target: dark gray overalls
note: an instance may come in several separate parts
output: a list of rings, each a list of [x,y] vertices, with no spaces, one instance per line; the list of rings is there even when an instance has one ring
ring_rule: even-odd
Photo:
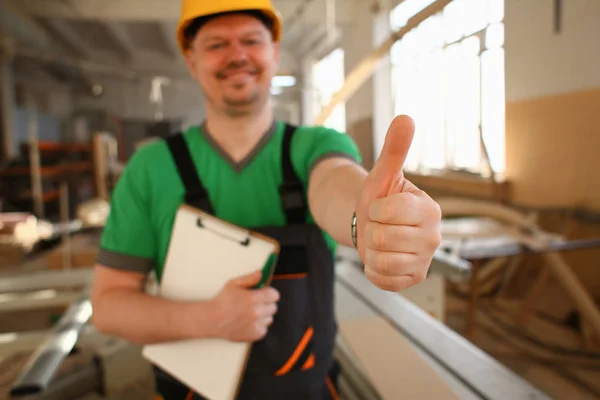
[[[281,294],[277,312],[266,336],[261,340],[254,343],[237,400],[337,400],[337,380],[338,368],[332,356],[337,328],[334,316],[334,259],[317,225],[305,223],[308,209],[303,186],[293,168],[290,155],[292,138],[296,128],[286,124],[282,149],[282,184],[280,188],[281,204],[287,220],[287,225],[283,227],[262,226],[246,227],[276,239],[281,246],[279,259],[275,269],[272,285]],[[214,215],[214,211],[207,192],[199,178],[182,134],[178,133],[166,139],[186,190],[185,203]],[[203,399],[197,394],[191,395],[188,389],[161,370],[155,367],[158,389],[165,400]]]

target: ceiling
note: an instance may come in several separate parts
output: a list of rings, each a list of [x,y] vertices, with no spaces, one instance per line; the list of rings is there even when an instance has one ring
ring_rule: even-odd
[[[12,47],[17,58],[17,66],[24,71],[31,71],[51,77],[61,82],[75,82],[82,87],[89,88],[96,76],[107,75],[131,79],[140,76],[167,76],[175,78],[187,79],[187,73],[176,43],[175,30],[180,10],[180,0],[3,0],[0,22],[14,40]],[[336,27],[347,26],[353,22],[352,3],[365,0],[274,0],[275,5],[283,16],[285,28],[282,44],[282,73],[297,73],[300,58],[327,34],[327,21],[333,21]],[[327,15],[334,15],[334,20],[329,20]]]

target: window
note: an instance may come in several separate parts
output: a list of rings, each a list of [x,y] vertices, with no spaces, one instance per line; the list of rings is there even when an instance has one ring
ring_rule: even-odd
[[[313,91],[314,95],[313,104],[313,112],[315,116],[319,116],[322,110],[328,103],[336,92],[342,88],[345,79],[344,62],[344,52],[341,48],[337,48],[313,65],[313,69],[312,73],[313,79]],[[346,132],[346,124],[345,105],[341,102],[335,108],[324,124],[326,126],[342,132]]]
[[[488,172],[480,137],[481,133],[493,170],[501,176],[505,168],[505,149],[504,134],[505,130],[504,55],[504,0],[454,0],[441,12],[430,17],[392,46],[391,55],[394,108],[395,114],[408,114],[415,120],[416,128],[414,140],[405,165],[407,170],[422,172],[451,169],[483,174]],[[392,29],[397,30],[406,24],[409,19],[435,0],[405,0],[392,11],[390,17]]]

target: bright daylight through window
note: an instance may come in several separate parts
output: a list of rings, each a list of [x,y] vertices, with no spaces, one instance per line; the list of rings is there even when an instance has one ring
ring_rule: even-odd
[[[313,79],[313,91],[314,95],[313,104],[313,110],[314,116],[318,116],[331,99],[336,92],[341,89],[344,83],[345,76],[344,61],[344,52],[341,48],[337,48],[321,59],[313,65],[312,73]],[[339,103],[334,109],[323,125],[337,130],[341,132],[346,132],[346,116],[344,103]]]
[[[454,0],[441,12],[429,18],[395,44],[391,51],[394,109],[395,114],[408,114],[416,120],[416,134],[406,164],[407,170],[426,173],[437,170],[461,170],[484,175],[488,172],[480,139],[481,131],[494,172],[501,176],[505,168],[505,119],[504,24],[504,0]],[[391,13],[390,20],[393,31],[401,28],[413,16],[435,0],[404,0]]]

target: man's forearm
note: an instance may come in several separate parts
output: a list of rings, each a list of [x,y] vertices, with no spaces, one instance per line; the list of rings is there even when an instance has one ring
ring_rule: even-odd
[[[123,289],[116,289],[103,294],[99,299],[94,299],[93,323],[97,329],[104,333],[121,337],[126,340],[140,344],[148,344],[189,339],[203,337],[211,337],[215,335],[215,311],[209,302],[184,303],[171,301],[144,293]]]
[[[359,165],[350,160],[342,159],[333,159],[324,161],[316,167],[310,180],[314,180],[309,189],[309,202],[311,211],[316,223],[333,237],[338,243],[347,246],[353,246],[351,234],[351,221],[367,172]]]

